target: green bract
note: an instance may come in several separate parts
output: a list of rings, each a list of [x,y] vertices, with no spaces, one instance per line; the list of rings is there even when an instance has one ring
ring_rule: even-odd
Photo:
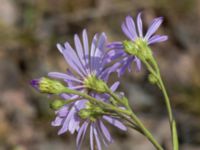
[[[89,89],[91,89],[97,92],[103,93],[107,91],[108,87],[106,83],[102,80],[97,78],[96,76],[92,75],[88,76],[84,81],[84,85]]]
[[[58,81],[54,80],[44,77],[42,78],[41,79],[39,83],[39,89],[42,93],[55,94],[59,94],[63,93],[64,90],[65,92],[66,88],[63,84]]]
[[[90,119],[90,121],[96,121],[97,118],[101,116],[105,113],[102,108],[97,106],[98,105],[94,105],[89,102],[86,103],[86,107],[85,109],[81,109],[79,112],[79,116],[83,119]]]
[[[141,38],[137,38],[134,42],[132,41],[126,41],[128,40],[123,41],[123,44],[125,52],[131,55],[132,55],[136,56],[142,60],[143,59],[148,60],[146,59],[151,59],[152,55],[151,49],[149,47],[147,41],[145,41],[145,40]]]

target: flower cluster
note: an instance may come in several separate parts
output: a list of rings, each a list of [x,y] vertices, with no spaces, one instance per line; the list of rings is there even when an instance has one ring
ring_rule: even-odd
[[[68,131],[73,134],[77,131],[76,145],[78,150],[80,149],[88,129],[90,138],[90,146],[91,150],[96,149],[101,150],[101,142],[106,146],[113,141],[113,140],[109,131],[105,124],[107,122],[125,132],[127,128],[122,122],[115,110],[119,110],[121,111],[126,110],[126,103],[124,103],[122,97],[114,93],[119,85],[118,81],[109,87],[107,82],[111,73],[116,72],[121,76],[125,72],[126,68],[130,68],[132,61],[136,62],[139,71],[141,68],[141,61],[143,57],[148,59],[151,52],[148,45],[158,42],[161,42],[167,40],[167,36],[163,35],[153,35],[162,22],[162,18],[157,18],[153,20],[145,36],[143,36],[143,27],[141,19],[141,13],[138,14],[137,21],[137,30],[133,20],[130,16],[126,17],[125,21],[122,25],[122,30],[129,39],[122,42],[113,42],[109,44],[107,42],[107,38],[105,33],[95,34],[90,45],[88,38],[87,31],[84,29],[82,33],[82,41],[78,35],[74,35],[74,48],[67,42],[63,44],[57,44],[57,48],[64,57],[70,68],[65,73],[53,72],[48,73],[48,77],[44,77],[39,79],[35,79],[31,81],[32,86],[42,93],[55,94],[60,98],[51,103],[51,108],[55,109],[56,119],[52,122],[52,126],[60,127],[58,134],[62,134]],[[120,61],[113,63],[114,59],[120,59]]]

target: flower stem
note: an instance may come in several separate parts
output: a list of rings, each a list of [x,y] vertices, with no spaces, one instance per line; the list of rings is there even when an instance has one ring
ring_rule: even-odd
[[[149,140],[156,148],[158,150],[163,150],[163,149],[160,144],[156,141],[151,133],[147,130],[143,124],[133,112],[130,116],[140,128],[143,133]]]
[[[114,92],[110,91],[109,90],[109,94],[114,98],[120,103],[124,104],[125,106],[129,111],[130,112],[132,113],[128,114],[127,114],[131,119],[134,123],[134,124],[132,123],[134,126],[137,125],[137,127],[139,130],[139,132],[146,136],[151,143],[155,146],[157,150],[163,150],[163,149],[160,145],[155,139],[153,136],[143,124],[140,120],[135,114],[132,110],[129,104],[127,103],[129,102],[125,103],[122,101],[120,101],[120,100],[116,94]],[[135,129],[134,127],[133,129]]]
[[[176,125],[175,120],[174,120],[172,111],[170,101],[165,87],[161,77],[159,68],[157,63],[153,57],[152,58],[150,61],[152,63],[153,67],[145,60],[142,60],[143,62],[147,67],[150,72],[151,73],[157,78],[158,82],[159,83],[157,83],[162,92],[164,97],[167,110],[168,114],[169,121],[171,133],[173,148],[173,150],[178,150],[179,148],[178,143],[178,139]]]
[[[64,92],[72,94],[75,94],[87,99],[92,102],[98,104],[103,106],[101,107],[105,107],[122,115],[126,115],[130,117],[133,121],[133,125],[135,125],[134,123],[136,123],[136,124],[144,135],[148,138],[151,143],[158,149],[156,150],[163,150],[163,149],[160,145],[154,138],[151,133],[147,130],[139,119],[133,112],[129,106],[128,104],[128,110],[124,109],[121,109],[114,106],[110,104],[104,102],[100,100],[98,100],[92,97],[91,96],[81,92],[75,90],[67,89],[65,89],[67,90],[62,92]],[[113,93],[112,93],[115,98],[120,99]]]

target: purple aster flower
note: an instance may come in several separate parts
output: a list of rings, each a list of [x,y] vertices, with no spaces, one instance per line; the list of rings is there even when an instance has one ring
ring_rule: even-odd
[[[83,92],[87,92],[91,96],[101,100],[105,102],[109,102],[109,96],[103,93],[96,92],[88,87],[89,83],[97,82],[97,90],[105,85],[101,86],[102,81],[107,81],[110,74],[115,71],[119,67],[119,63],[109,65],[106,53],[106,35],[103,33],[99,35],[95,34],[92,41],[91,46],[89,46],[86,30],[83,30],[82,37],[83,41],[82,44],[78,35],[74,35],[75,49],[73,49],[67,41],[64,45],[57,44],[58,49],[63,55],[70,67],[66,73],[54,72],[47,73],[49,77],[63,80],[67,83],[69,88]],[[85,138],[87,128],[90,132],[90,141],[91,149],[95,148],[94,147],[94,140],[99,150],[100,150],[102,141],[106,145],[112,142],[111,136],[107,128],[104,124],[104,121],[106,121],[122,130],[126,130],[126,128],[120,121],[115,118],[111,116],[98,114],[87,114],[88,105],[91,103],[87,100],[81,98],[76,95],[63,94],[60,95],[64,100],[80,98],[79,99],[67,105],[65,105],[55,112],[56,116],[55,120],[52,122],[52,126],[59,126],[60,128],[57,134],[62,134],[68,131],[73,135],[78,130],[77,141],[77,149],[80,149],[84,138]],[[111,90],[115,91],[119,84],[119,82],[117,82],[111,86]],[[80,112],[84,112],[88,117],[84,118],[80,116]],[[96,110],[91,106],[91,112]],[[98,107],[97,105],[93,107]]]
[[[77,137],[76,140],[77,150],[80,150],[84,139],[86,135],[87,130],[89,131],[90,143],[91,150],[95,149],[94,148],[94,141],[97,146],[97,150],[101,150],[102,144],[102,143],[106,146],[108,146],[113,140],[109,131],[104,122],[107,122],[121,130],[125,131],[127,130],[126,126],[124,126],[122,122],[115,118],[111,116],[105,115],[89,114],[87,117],[83,118],[80,117],[79,113],[87,107],[88,109],[88,104],[87,106],[88,101],[83,99],[83,100],[78,101],[68,105],[66,105],[61,108],[57,111],[56,112],[57,117],[55,119],[52,123],[52,126],[61,126],[60,131],[59,129],[58,134],[62,134],[68,131],[72,134],[76,131],[78,131]],[[104,94],[99,95],[101,94],[92,93],[91,96],[92,96],[103,101],[108,101],[109,96]],[[111,90],[114,91],[116,90],[120,82],[116,82],[111,86]],[[67,99],[71,96],[68,95],[62,95]],[[96,108],[90,107],[92,108],[96,111]]]
[[[165,41],[168,39],[168,36],[164,35],[155,35],[156,30],[157,30],[163,21],[163,18],[161,17],[155,18],[151,23],[145,35],[143,33],[143,24],[141,18],[141,14],[140,12],[137,16],[136,26],[132,17],[131,16],[127,16],[125,20],[122,24],[122,26],[121,26],[124,33],[128,38],[131,41],[135,44],[135,47],[136,49],[141,51],[141,47],[143,48],[145,45],[145,48],[148,48],[148,45]],[[120,60],[121,65],[119,70],[118,71],[118,75],[121,76],[125,71],[127,67],[130,72],[132,62],[136,62],[137,68],[139,70],[141,70],[141,60],[136,56],[131,53],[131,54],[125,50],[125,44],[122,42],[113,42],[108,45],[108,49],[113,49],[109,51],[110,61],[115,60],[113,59],[121,58],[121,62]]]
[[[103,33],[98,36],[98,34],[95,34],[92,41],[91,46],[89,46],[87,33],[86,30],[83,30],[82,35],[83,40],[83,44],[82,44],[78,35],[74,36],[75,49],[72,48],[68,42],[67,42],[62,46],[61,44],[57,44],[57,47],[59,50],[63,55],[65,59],[71,68],[66,73],[52,72],[48,73],[48,76],[53,78],[62,79],[72,86],[70,86],[70,88],[78,90],[83,90],[87,89],[87,85],[86,87],[85,82],[91,76],[97,78],[95,79],[100,79],[106,81],[111,73],[115,71],[119,65],[119,63],[117,63],[111,66],[108,65],[106,51],[106,38],[107,40],[105,33]]]

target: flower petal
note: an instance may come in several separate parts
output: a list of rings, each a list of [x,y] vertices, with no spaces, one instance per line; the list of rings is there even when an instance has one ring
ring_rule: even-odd
[[[141,18],[141,14],[143,13],[139,13],[137,17],[137,25],[139,33],[139,37],[143,37],[143,26]]]
[[[74,51],[71,47],[67,41],[65,44],[65,47],[66,49],[63,48],[62,47],[60,44],[57,44],[57,48],[60,49],[61,49],[61,47],[63,51],[62,52],[63,55],[65,59],[70,66],[71,67],[76,71],[79,75],[84,76],[84,72],[83,74],[81,67],[82,69],[82,67],[79,60],[78,59]]]
[[[135,24],[132,17],[131,16],[127,16],[126,19],[126,24],[130,33],[131,33],[132,39],[133,42],[138,36],[136,29]]]
[[[130,40],[134,40],[134,37],[133,36],[128,29],[125,23],[122,23],[121,27],[123,32],[124,32],[124,33]]]
[[[87,70],[85,70],[86,68],[86,64],[85,59],[84,55],[85,56],[84,52],[83,47],[80,40],[78,35],[76,34],[75,33],[74,40],[75,45],[76,49],[76,52],[80,62],[81,62],[81,64],[85,71]]]
[[[108,141],[108,142],[112,142],[112,138],[110,134],[110,133],[107,128],[103,123],[102,121],[99,121],[100,128],[103,134],[106,138]]]
[[[120,83],[119,81],[118,81],[114,83],[110,88],[113,92],[116,91],[116,90],[118,87]]]
[[[95,56],[95,53],[98,40],[98,36],[99,35],[95,34],[92,41],[91,45],[91,49],[89,58],[90,62],[90,69],[92,72],[95,68],[94,63],[95,58],[94,60]]]
[[[69,111],[69,105],[66,105],[62,107],[57,111],[56,110],[56,114],[60,117],[64,117],[67,116],[67,115]]]
[[[103,120],[104,119],[109,122],[109,123],[122,130],[125,131],[127,130],[127,127],[122,123],[118,120],[114,118],[107,116],[103,116]]]
[[[141,60],[138,58],[136,56],[134,60],[136,63],[137,68],[136,66],[138,72],[139,70],[140,72],[141,68],[142,64],[141,66]]]
[[[54,126],[60,126],[62,124],[63,118],[57,116],[54,121],[51,122],[51,125]]]
[[[123,49],[123,45],[122,42],[110,42],[112,43],[108,43],[106,47],[109,49]]]
[[[80,119],[77,115],[78,114],[74,114],[74,116],[73,116],[71,120],[70,118],[69,126],[70,127],[68,127],[71,134],[75,134],[73,133],[77,130],[75,129],[79,129]]]
[[[103,149],[101,148],[101,144],[98,134],[96,127],[94,125],[93,130],[96,142],[97,148],[99,150]]]
[[[94,150],[94,143],[93,140],[94,142],[93,132],[94,128],[93,130],[93,125],[91,123],[90,130],[90,146],[91,150]]]
[[[48,73],[48,76],[54,78],[60,79],[69,80],[80,83],[82,83],[82,81],[74,77],[63,73],[55,72],[52,72]]]
[[[151,44],[162,42],[166,41],[168,38],[168,36],[164,35],[156,35],[152,36],[148,41],[149,46]]]
[[[92,60],[93,58],[93,62],[94,64],[92,69],[93,73],[95,71],[96,73],[100,71],[103,66],[104,68],[102,61],[102,56],[103,58],[105,51],[104,53],[105,47],[106,37],[105,33],[102,33],[99,38],[95,52],[94,56],[91,57]]]
[[[77,150],[80,150],[81,148],[82,143],[85,136],[86,131],[88,126],[88,122],[86,120],[82,125],[78,132],[78,134],[76,140]]]
[[[87,33],[86,29],[84,29],[82,33],[83,43],[84,50],[85,54],[86,70],[88,73],[89,69],[89,45]]]
[[[148,41],[150,37],[154,34],[159,27],[163,21],[163,17],[158,17],[160,18],[155,18],[152,22],[149,28],[148,29],[148,30],[145,36],[145,40],[147,40]]]

